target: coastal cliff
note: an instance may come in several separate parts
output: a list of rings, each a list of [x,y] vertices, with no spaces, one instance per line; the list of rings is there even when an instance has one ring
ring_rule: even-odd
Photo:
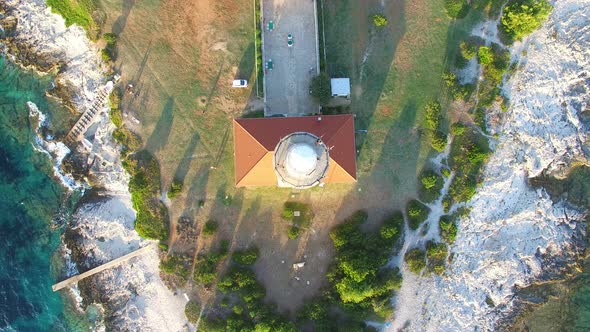
[[[70,169],[77,174],[78,183],[64,183],[71,191],[86,187],[86,195],[80,202],[66,230],[64,237],[64,253],[69,251],[78,271],[84,271],[146,245],[148,241],[141,239],[134,229],[135,212],[132,207],[131,196],[128,190],[129,175],[123,169],[120,158],[120,147],[112,138],[114,127],[109,118],[109,108],[105,107],[84,137],[85,143],[77,146],[71,153],[77,161],[73,164],[86,169]],[[105,72],[107,68],[100,59],[97,47],[89,41],[84,30],[76,26],[66,27],[63,19],[58,15],[52,13],[43,0],[7,0],[0,3],[1,14],[0,19],[0,42],[11,60],[25,67],[35,68],[39,73],[50,71],[56,73],[54,93],[75,112],[80,113],[90,106],[98,90],[106,81]],[[95,327],[99,330],[178,331],[187,329],[184,313],[185,298],[169,290],[160,279],[158,252],[152,251],[126,264],[103,272],[79,283],[81,297],[79,310],[83,310],[90,305],[96,305],[102,308],[104,322],[98,322]],[[38,146],[60,161],[62,156],[56,150],[68,152],[64,145],[39,133]],[[76,297],[78,291],[75,287],[69,290]],[[34,105],[30,105],[31,112],[37,109]],[[88,183],[92,184],[94,188],[90,189]]]

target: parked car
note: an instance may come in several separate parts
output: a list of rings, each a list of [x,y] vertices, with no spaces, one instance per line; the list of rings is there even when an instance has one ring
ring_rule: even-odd
[[[292,34],[288,34],[287,39],[287,43],[288,47],[292,47],[293,45],[293,38]]]
[[[244,88],[248,86],[248,84],[247,80],[233,80],[232,87],[237,88]]]

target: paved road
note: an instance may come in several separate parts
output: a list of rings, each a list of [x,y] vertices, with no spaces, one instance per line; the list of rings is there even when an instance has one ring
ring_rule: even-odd
[[[318,51],[316,45],[316,39],[315,0],[263,0],[264,44],[263,54],[265,63],[269,58],[274,62],[273,70],[266,70],[265,77],[265,112],[266,116],[281,114],[288,116],[295,116],[318,112],[318,105],[314,102],[309,94],[309,86],[311,78],[318,73]],[[293,36],[294,42],[293,47],[287,47],[287,36],[290,32]],[[274,31],[268,31],[268,23],[271,19],[274,23]]]

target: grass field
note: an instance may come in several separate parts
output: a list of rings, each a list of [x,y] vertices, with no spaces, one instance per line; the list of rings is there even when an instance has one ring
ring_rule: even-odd
[[[403,209],[406,201],[417,196],[417,178],[431,154],[430,144],[420,128],[424,104],[444,96],[441,78],[448,58],[456,52],[457,42],[476,18],[467,17],[458,24],[452,22],[445,14],[442,1],[427,0],[407,1],[387,1],[382,9],[380,1],[324,0],[323,7],[326,49],[326,69],[332,76],[351,77],[353,95],[351,109],[356,115],[356,128],[369,132],[357,134],[358,164],[358,185],[335,185],[298,192],[279,188],[235,189],[234,182],[231,119],[262,108],[253,84],[247,89],[231,89],[231,80],[239,76],[254,82],[254,3],[206,0],[189,2],[181,0],[156,1],[99,0],[107,18],[103,30],[118,35],[116,69],[122,71],[122,85],[133,84],[132,93],[123,95],[122,109],[126,125],[142,137],[146,148],[157,157],[161,170],[163,191],[168,190],[173,181],[182,183],[182,191],[168,203],[171,225],[170,253],[187,253],[195,257],[220,243],[224,239],[230,240],[229,252],[255,245],[260,249],[260,257],[254,268],[267,289],[268,299],[279,304],[279,309],[293,312],[307,299],[317,294],[326,281],[325,275],[333,253],[328,234],[330,229],[360,208],[368,209],[370,224],[374,224],[395,209]],[[293,241],[288,238],[289,223],[281,220],[283,204],[288,200],[309,203],[315,213],[309,229]],[[183,237],[177,233],[176,222],[181,216],[194,221],[198,231],[207,220],[215,220],[220,224],[217,233],[209,237]],[[291,270],[286,266],[302,259],[305,255],[308,266],[314,266],[302,278],[312,281],[309,287],[302,288],[292,281]],[[372,27],[369,15],[382,12],[388,19],[388,25],[378,30]]]

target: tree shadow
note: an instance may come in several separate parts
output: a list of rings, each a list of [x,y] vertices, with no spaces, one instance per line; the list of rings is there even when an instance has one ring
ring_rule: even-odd
[[[204,164],[197,170],[187,193],[183,211],[181,216],[194,217],[197,213],[200,208],[201,208],[200,204],[205,202],[207,198],[206,195],[207,192],[206,189],[210,173],[210,168],[208,164]]]
[[[192,137],[191,140],[185,150],[185,153],[180,161],[174,174],[173,180],[183,183],[190,168],[196,148],[200,140],[199,134],[195,132]]]
[[[238,66],[238,70],[236,74],[235,79],[249,79],[254,71],[255,63],[255,53],[254,42],[251,42],[245,50],[240,61]]]
[[[166,145],[169,137],[174,116],[173,110],[175,105],[173,96],[168,98],[160,115],[160,117],[155,127],[147,141],[146,145],[146,149],[154,153],[156,152]]]
[[[114,22],[111,29],[114,34],[118,35],[123,32],[124,29],[126,25],[128,16],[130,15],[131,10],[135,3],[135,0],[124,0],[122,4],[122,12],[119,16]]]
[[[326,40],[327,72],[332,77],[349,77],[351,81],[351,109],[356,113],[355,128],[362,130],[368,129],[371,120],[383,91],[399,42],[406,31],[405,14],[405,0],[394,0],[386,3],[385,8],[374,9],[361,2],[353,1],[343,1],[331,4],[324,3],[324,15],[326,30]],[[374,27],[369,16],[382,10],[390,23],[384,27],[378,28]],[[358,135],[356,144],[358,150],[362,149],[366,135]],[[328,11],[332,11],[333,16],[327,15]]]
[[[372,227],[395,209],[403,209],[406,200],[414,195],[416,190],[416,177],[400,176],[400,174],[416,174],[417,172],[422,131],[415,128],[417,106],[415,101],[411,100],[403,108],[396,122],[390,128],[384,141],[381,154],[372,171],[358,179],[358,190],[351,191],[344,200],[336,215],[337,220],[343,220],[353,213],[351,206],[360,206],[369,212],[367,227]]]

